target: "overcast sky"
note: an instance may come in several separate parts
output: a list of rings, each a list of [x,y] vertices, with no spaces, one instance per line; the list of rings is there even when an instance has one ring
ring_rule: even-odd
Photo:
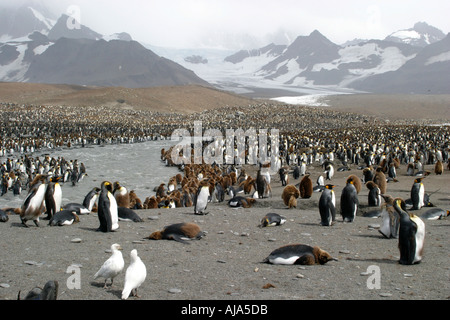
[[[136,40],[159,46],[182,47],[217,46],[221,43],[231,46],[242,47],[246,38],[250,44],[253,37],[258,37],[265,41],[293,41],[298,35],[307,35],[316,29],[338,45],[355,38],[372,39],[383,39],[391,33],[400,29],[412,28],[417,21],[423,21],[440,29],[445,33],[450,32],[450,0],[444,0],[307,0],[130,0],[40,0],[46,4],[50,5],[59,13],[69,13],[78,14],[83,24],[102,34],[109,34],[126,31]],[[234,36],[240,40],[233,43]]]

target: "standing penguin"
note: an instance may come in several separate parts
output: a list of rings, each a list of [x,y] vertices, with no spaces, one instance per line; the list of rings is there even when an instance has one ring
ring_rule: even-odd
[[[60,184],[58,183],[61,177],[51,177],[49,182],[47,188],[45,195],[45,203],[47,216],[43,219],[50,220],[58,212],[59,212],[61,208],[62,196],[62,190]]]
[[[381,204],[381,194],[380,189],[376,183],[372,181],[368,181],[366,184],[366,186],[369,190],[368,197],[368,205],[371,206],[379,207]]]
[[[306,174],[302,179],[299,186],[300,196],[303,199],[309,198],[312,196],[313,190],[313,186],[312,181],[310,177],[310,174]]]
[[[36,176],[31,185],[31,188],[21,208],[20,213],[20,217],[23,225],[27,228],[26,222],[32,219],[36,226],[39,227],[39,216],[41,215],[47,186],[46,180],[48,176],[40,174]]]
[[[343,218],[344,222],[352,222],[355,218],[359,203],[357,195],[357,191],[351,178],[348,178],[345,186],[342,191],[340,204],[341,210],[341,214]]]
[[[101,185],[101,189],[98,201],[98,217],[100,225],[97,231],[108,232],[114,231],[119,228],[118,219],[118,210],[117,203],[112,193],[112,184],[108,181],[103,181]]]
[[[117,180],[113,185],[113,193],[115,200],[116,198],[117,205],[118,207],[122,207],[129,208],[130,206],[130,199],[128,191],[125,187],[120,185],[120,184]]]
[[[267,198],[269,195],[271,190],[270,185],[270,176],[267,174],[262,174],[260,168],[257,173],[256,182],[255,180],[256,186],[256,190],[260,199],[263,198]]]
[[[298,166],[299,165],[296,165],[293,170],[293,178],[296,179],[294,180],[299,179],[300,175],[300,170]]]
[[[378,231],[387,239],[394,238],[398,238],[398,235],[400,223],[400,217],[393,207],[394,203],[394,198],[389,195],[383,195],[385,202],[382,206],[381,219],[382,217],[382,223]]]
[[[438,159],[435,165],[435,174],[438,175],[442,175],[443,171],[443,163],[439,160]]]
[[[396,179],[397,177],[396,166],[395,162],[391,162],[389,165],[388,174],[389,178]]]
[[[284,168],[280,168],[279,172],[280,180],[282,184],[282,186],[286,186],[289,182],[288,170],[287,169],[283,167]]]
[[[382,170],[382,168],[381,166],[376,169],[376,171],[373,180],[378,186],[380,189],[381,194],[386,194],[387,190],[387,181],[386,176]]]
[[[399,264],[410,265],[418,263],[422,260],[425,236],[425,224],[418,216],[409,213],[405,211],[406,204],[402,199],[398,198],[394,200],[394,208],[400,216],[399,239],[398,248],[399,246],[400,255]]]
[[[99,196],[101,189],[97,187],[94,187],[85,197],[83,201],[83,206],[90,212],[92,212],[96,205],[96,202]]]
[[[334,175],[334,168],[333,166],[329,161],[326,165],[325,170],[327,171],[323,172],[326,174],[326,180],[331,180]]]
[[[335,205],[335,194],[333,189],[334,185],[330,184],[326,184],[319,200],[319,209],[321,220],[321,226],[331,226],[335,221],[335,216],[336,212]]]
[[[205,211],[207,207],[209,196],[210,198],[209,184],[207,180],[205,179],[200,182],[195,199],[194,212],[196,214],[201,215],[208,214]]]
[[[424,185],[422,182],[422,178],[416,178],[411,189],[411,199],[413,206],[413,210],[417,210],[421,209],[424,205],[425,191]]]
[[[369,181],[373,181],[374,176],[374,172],[372,166],[370,166],[368,167],[363,169],[363,182],[367,183]]]
[[[297,199],[300,195],[300,193],[298,189],[293,185],[287,185],[283,190],[281,197],[282,198],[285,205],[289,207],[289,209],[296,207],[297,207]]]

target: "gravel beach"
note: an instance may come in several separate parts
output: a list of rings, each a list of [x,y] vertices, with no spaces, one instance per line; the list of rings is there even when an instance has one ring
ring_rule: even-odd
[[[362,217],[369,209],[367,202],[368,189],[363,186],[359,195],[360,207],[354,223],[343,223],[339,211],[340,194],[348,175],[355,174],[362,178],[362,171],[351,165],[351,171],[336,172],[331,182],[336,185],[337,223],[330,227],[320,226],[318,202],[321,193],[314,193],[310,199],[299,199],[297,208],[287,209],[281,198],[283,188],[277,174],[271,177],[272,197],[255,201],[254,207],[234,209],[227,206],[228,195],[223,203],[209,203],[206,216],[194,215],[194,208],[135,210],[145,221],[139,223],[119,221],[120,229],[110,233],[97,232],[98,218],[96,214],[82,215],[79,223],[61,227],[50,227],[44,219],[38,229],[30,220],[28,229],[21,226],[19,215],[10,215],[7,222],[1,224],[0,299],[15,300],[20,292],[22,298],[34,287],[43,287],[48,280],[57,280],[59,284],[58,300],[120,300],[125,271],[116,278],[112,287],[103,288],[103,279],[94,280],[94,275],[110,254],[110,244],[117,243],[122,246],[126,269],[130,262],[130,251],[136,248],[147,269],[147,278],[139,290],[140,298],[130,296],[129,300],[376,300],[444,300],[450,298],[449,233],[449,218],[440,220],[425,220],[426,230],[424,257],[420,264],[405,266],[399,264],[398,239],[386,239],[377,231],[382,219]],[[262,262],[273,250],[284,245],[297,243],[318,246],[339,260],[324,265],[304,266],[270,265]],[[167,225],[180,222],[195,222],[206,233],[205,237],[187,244],[166,240],[149,240],[144,238]],[[432,174],[424,179],[425,188],[435,206],[448,210],[450,205],[449,171],[445,170],[443,175]],[[406,176],[406,165],[400,165],[398,182],[388,182],[387,193],[395,197],[409,198],[414,177]],[[287,217],[286,224],[276,227],[258,228],[261,218],[271,211]],[[323,173],[322,167],[316,164],[307,168],[313,181]],[[420,215],[429,209],[425,207],[413,213]],[[247,172],[256,177],[255,169],[248,167]],[[294,180],[291,174],[289,183],[296,184],[301,180]],[[378,287],[374,281],[375,275],[380,275]]]

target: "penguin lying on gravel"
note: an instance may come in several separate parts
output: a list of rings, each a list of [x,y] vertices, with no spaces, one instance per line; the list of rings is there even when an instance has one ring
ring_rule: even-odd
[[[174,240],[182,243],[189,244],[185,241],[192,240],[199,240],[205,236],[205,233],[201,231],[199,225],[192,223],[179,223],[173,224],[165,227],[160,231],[156,231],[151,234],[147,237],[145,239],[159,240],[163,239],[170,240]]]
[[[283,246],[275,250],[266,258],[262,261],[266,263],[288,265],[309,265],[320,264],[322,265],[332,260],[337,261],[337,259],[332,257],[329,253],[323,250],[316,246],[312,247],[308,245],[300,244],[289,245]]]

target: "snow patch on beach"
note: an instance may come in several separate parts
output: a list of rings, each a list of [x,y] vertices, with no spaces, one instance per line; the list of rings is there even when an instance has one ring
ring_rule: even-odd
[[[324,107],[329,106],[324,98],[329,95],[322,94],[319,94],[315,95],[292,96],[279,97],[271,99],[277,101],[282,102],[288,104],[303,105],[307,106]]]

